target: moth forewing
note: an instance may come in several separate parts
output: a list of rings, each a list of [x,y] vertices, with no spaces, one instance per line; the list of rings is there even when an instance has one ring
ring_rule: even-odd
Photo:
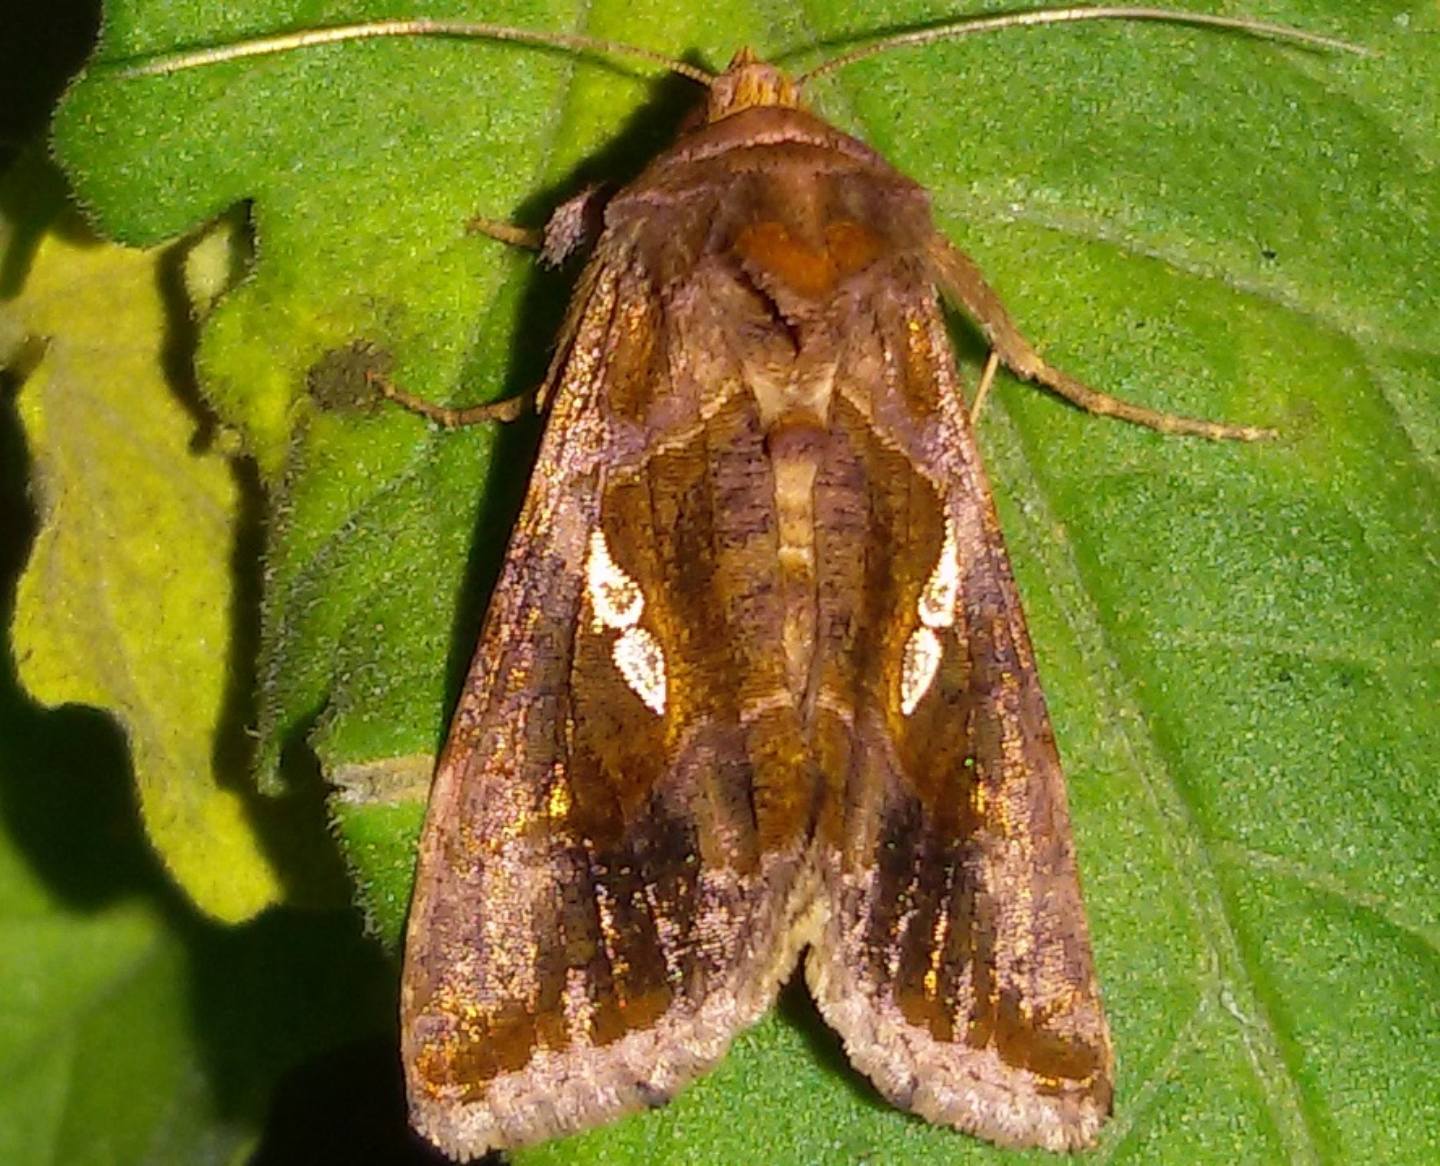
[[[926,269],[884,273],[864,310],[883,322],[879,343],[896,351],[891,375],[876,383],[849,384],[837,374],[839,401],[869,400],[871,421],[851,425],[849,444],[873,467],[864,499],[869,528],[861,559],[886,563],[852,579],[877,645],[836,652],[853,671],[822,689],[821,704],[843,710],[851,757],[838,802],[850,812],[837,847],[820,853],[829,907],[827,930],[811,950],[805,970],[823,1014],[844,1037],[850,1058],[899,1106],[1005,1144],[1073,1148],[1091,1143],[1111,1105],[1113,1064],[1079,891],[1060,766],[998,523],[952,370],[953,358]],[[838,572],[857,556],[828,522],[825,563]],[[821,481],[816,514],[843,513],[854,503],[842,493],[828,500]],[[868,362],[851,347],[842,366],[863,371]],[[882,661],[869,675],[860,675],[861,661]]]
[[[461,1158],[570,1132],[663,1100],[722,1054],[734,1033],[762,1013],[797,956],[796,916],[811,896],[805,884],[806,821],[791,766],[775,746],[793,746],[793,712],[779,707],[742,726],[738,707],[740,674],[776,665],[757,624],[739,634],[711,597],[742,585],[757,553],[745,545],[745,510],[736,506],[703,521],[689,501],[716,468],[696,450],[714,441],[720,477],[760,460],[759,435],[733,410],[705,419],[694,370],[663,386],[655,381],[662,309],[624,233],[601,240],[548,392],[554,404],[531,490],[517,528],[431,797],[407,942],[402,1019],[412,1112],[417,1127],[446,1151]],[[675,447],[656,451],[645,429],[657,408]],[[766,784],[780,795],[768,806],[751,800]],[[685,578],[710,580],[709,587],[675,586]]]

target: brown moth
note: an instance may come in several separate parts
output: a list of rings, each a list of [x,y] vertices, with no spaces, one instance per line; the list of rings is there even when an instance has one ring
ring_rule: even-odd
[[[735,1034],[760,1017],[801,958],[813,997],[854,1063],[894,1105],[1005,1146],[1088,1147],[1112,1108],[1114,1063],[1079,886],[1061,768],[1021,608],[958,381],[937,291],[976,320],[997,360],[1086,408],[1177,433],[1256,439],[1266,431],[1161,415],[1098,393],[1047,365],[1020,334],[973,264],[935,231],[925,191],[866,146],[802,108],[798,83],[743,50],[719,77],[678,66],[709,88],[705,108],[682,138],[604,206],[602,232],[579,282],[541,395],[551,414],[539,459],[432,786],[408,928],[402,990],[403,1057],[414,1126],[459,1160],[572,1132],[663,1102],[722,1056]],[[412,20],[280,38],[263,48],[438,29]],[[1123,14],[1197,21],[1191,14],[1096,9],[1019,14],[960,29]],[[575,204],[552,219],[546,253],[567,253],[584,236]],[[593,48],[581,39],[469,25],[464,33]],[[450,424],[496,413],[431,408],[390,386],[389,396]],[[889,40],[886,45],[957,35],[953,26]]]
[[[550,1137],[668,1099],[768,1008],[802,952],[814,999],[855,1063],[894,1104],[1008,1145],[1089,1145],[1111,1105],[1113,1060],[1082,908],[1060,765],[988,486],[978,461],[935,288],[941,284],[982,316],[1016,367],[1031,359],[963,258],[934,231],[925,192],[861,143],[804,111],[787,77],[743,52],[711,86],[704,119],[605,207],[605,229],[579,285],[544,395],[552,402],[547,434],[432,791],[409,924],[402,998],[403,1055],[417,1128],[457,1158]]]

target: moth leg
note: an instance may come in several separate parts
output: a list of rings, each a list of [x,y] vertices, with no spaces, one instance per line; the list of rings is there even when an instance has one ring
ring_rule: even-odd
[[[977,425],[984,405],[993,386],[994,378],[1000,362],[1000,356],[998,351],[992,348],[988,355],[971,409],[970,420],[972,428]]]
[[[1277,436],[1273,429],[1223,423],[1153,410],[1096,390],[1048,364],[1019,331],[998,295],[988,286],[975,262],[938,234],[930,244],[929,253],[944,295],[962,307],[980,326],[1000,360],[1020,377],[1039,383],[1087,412],[1118,418],[1168,434],[1197,436],[1218,440],[1262,441]],[[977,408],[983,398],[977,395]]]
[[[534,390],[496,402],[460,407],[443,406],[413,395],[376,372],[367,372],[367,379],[377,393],[408,411],[415,413],[446,429],[456,429],[488,421],[510,422],[519,418],[534,401]]]
[[[466,234],[486,236],[508,245],[534,251],[540,250],[544,243],[544,231],[521,227],[502,221],[475,215],[465,223]]]
[[[587,186],[554,209],[542,230],[526,228],[480,216],[470,219],[466,225],[467,233],[484,235],[509,245],[540,252],[542,262],[551,267],[559,266],[573,254],[588,245],[599,233],[604,205],[608,197],[601,187]]]

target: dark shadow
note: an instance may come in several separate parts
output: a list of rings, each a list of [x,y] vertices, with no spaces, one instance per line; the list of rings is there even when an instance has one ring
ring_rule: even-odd
[[[865,1075],[852,1066],[845,1052],[842,1040],[824,1021],[806,987],[803,975],[796,972],[782,989],[777,1002],[777,1009],[782,1018],[803,1037],[809,1054],[814,1060],[843,1082],[852,1095],[877,1111],[887,1111],[894,1109]]]
[[[316,1058],[283,1077],[276,1091],[265,1135],[249,1166],[442,1166],[450,1161],[408,1128],[403,1099],[403,1086],[394,1038],[383,1038],[352,1043]],[[342,1123],[324,1119],[324,1115],[346,1114]]]
[[[981,372],[990,351],[989,345],[979,327],[962,309],[947,301],[943,301],[942,306],[948,334],[951,340],[959,385],[964,399],[963,406],[968,411],[976,393]],[[1003,390],[1005,378],[1014,376],[1002,363],[994,387]],[[983,413],[994,407],[997,394],[992,392],[987,406]]]
[[[489,600],[504,561],[504,553],[528,486],[542,427],[538,419],[528,418],[502,426],[495,438],[495,446],[487,481],[476,486],[483,500],[479,508],[452,623],[445,675],[446,719],[436,746],[437,755],[448,730],[449,715],[457,703],[477,646]]]
[[[28,275],[37,250],[47,231],[56,227],[55,220],[66,203],[66,186],[62,175],[45,155],[42,146],[35,144],[22,154],[6,159],[4,177],[0,181],[0,214],[4,217],[9,233],[0,261],[0,298],[9,298],[18,294]]]
[[[607,144],[578,163],[571,172],[552,184],[538,189],[520,204],[516,222],[529,227],[542,227],[556,208],[588,187],[598,187],[605,191],[614,191],[632,181],[649,162],[674,142],[685,124],[705,102],[705,92],[694,82],[675,74],[666,74],[656,79],[646,100],[617,131]],[[692,53],[683,58],[687,63],[700,64]]]
[[[884,1104],[865,1078],[852,1067],[845,1053],[841,1039],[824,1021],[806,987],[803,975],[798,972],[790,977],[782,989],[777,1002],[778,1013],[804,1040],[810,1056],[834,1075],[846,1082],[848,1088],[856,1095],[879,1106]]]
[[[264,1131],[253,1161],[267,1163],[429,1163],[409,1133],[399,1072],[395,1012],[395,971],[376,944],[362,937],[354,912],[311,913],[275,910],[239,929],[197,927],[190,936],[194,1025],[207,1053],[207,1073],[222,1122],[234,1121]]]
[[[94,42],[101,21],[99,0],[55,0],[45,4],[7,4],[4,19],[4,34],[0,38],[0,171],[9,167],[20,144],[39,140],[53,109],[70,78],[78,71]]]
[[[978,324],[961,308],[946,300],[942,305],[947,325],[947,330],[950,334],[956,359],[966,365],[974,365],[977,369],[983,366],[990,352],[990,347]],[[974,384],[967,387],[973,390]]]
[[[197,454],[213,450],[220,435],[218,420],[205,401],[195,375],[194,360],[200,338],[203,317],[198,317],[186,285],[186,266],[194,246],[211,228],[203,228],[184,244],[166,249],[157,268],[155,289],[165,307],[167,333],[162,342],[161,360],[168,386],[186,410],[195,426],[190,449]],[[248,535],[252,526],[258,530],[258,516],[264,501],[257,475],[252,471],[237,480],[243,512],[242,536]],[[243,246],[235,248],[240,255],[226,282],[234,284],[242,278],[253,254],[253,235],[250,230],[248,208],[247,204],[223,217],[237,224]],[[219,222],[212,227],[221,229]]]

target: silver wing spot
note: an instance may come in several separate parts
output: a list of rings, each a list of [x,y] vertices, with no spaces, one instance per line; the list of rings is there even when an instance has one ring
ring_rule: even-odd
[[[900,707],[903,716],[911,715],[934,681],[942,658],[943,645],[935,630],[950,628],[954,624],[960,579],[957,540],[953,524],[947,517],[944,539],[939,557],[917,601],[917,617],[920,625],[908,637],[903,650],[900,673]]]
[[[645,603],[639,584],[615,563],[603,532],[598,529],[591,533],[585,569],[586,591],[592,610],[592,627],[597,633],[606,630],[621,632],[612,647],[612,658],[626,683],[642,702],[657,715],[663,715],[666,706],[667,680],[664,652],[659,642],[651,632],[639,626]]]

